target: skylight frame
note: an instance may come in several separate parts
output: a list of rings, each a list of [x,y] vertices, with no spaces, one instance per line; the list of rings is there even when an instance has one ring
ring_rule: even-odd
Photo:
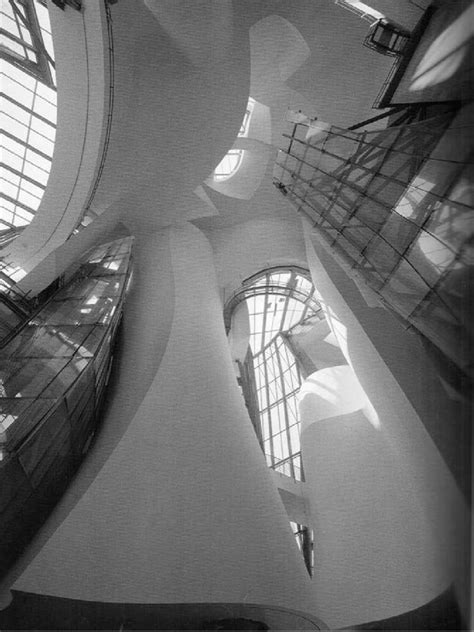
[[[5,122],[2,126],[0,146],[2,150],[0,161],[2,184],[0,198],[0,246],[4,245],[16,237],[32,220],[41,202],[48,180],[52,162],[56,129],[56,99],[53,48],[48,13],[45,0],[4,0],[3,9],[9,9],[1,14],[16,18],[19,34],[21,26],[23,35],[28,32],[31,37],[23,42],[25,47],[36,52],[38,63],[25,59],[4,45],[0,46],[1,72],[2,76],[1,109]]]
[[[55,88],[55,81],[52,71],[55,66],[54,59],[44,43],[42,32],[44,28],[40,23],[37,12],[35,7],[36,3],[46,7],[46,3],[42,0],[3,0],[12,7],[19,33],[22,29],[28,32],[31,42],[28,42],[9,31],[0,27],[0,33],[25,49],[25,55],[22,56],[7,46],[0,43],[0,57],[18,67],[51,88]],[[37,57],[36,62],[29,58],[26,52],[28,50]]]

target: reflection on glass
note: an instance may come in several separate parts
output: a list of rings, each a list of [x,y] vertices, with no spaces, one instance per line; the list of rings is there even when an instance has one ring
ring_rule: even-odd
[[[75,278],[57,293],[53,298],[10,342],[0,349],[0,410],[5,413],[0,419],[0,443],[2,442],[1,432],[8,428],[7,439],[24,435],[24,429],[29,429],[41,420],[45,411],[43,405],[36,409],[31,402],[48,401],[47,409],[51,408],[51,403],[64,396],[79,384],[79,379],[91,364],[95,355],[108,360],[110,355],[111,325],[115,323],[117,310],[122,302],[128,274],[128,265],[124,273],[97,275],[91,278],[82,276],[92,270],[90,259],[78,272]],[[102,262],[119,248],[114,242],[101,248],[102,255],[94,266],[103,271]],[[121,254],[122,258],[129,263],[132,238],[120,240],[120,248],[128,247],[128,256]],[[97,251],[90,256],[97,259]],[[91,373],[90,382],[95,379]],[[23,429],[18,431],[17,425]]]

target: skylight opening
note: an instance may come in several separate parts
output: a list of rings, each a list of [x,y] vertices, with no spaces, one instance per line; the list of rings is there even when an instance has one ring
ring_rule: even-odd
[[[236,150],[234,149],[229,151],[223,159],[219,164],[214,171],[214,178],[217,180],[222,180],[226,179],[230,177],[237,171],[240,166],[243,156],[243,150]]]
[[[54,55],[49,15],[45,0],[1,0],[0,9],[1,20],[0,39],[0,79],[2,87],[0,98],[0,109],[2,116],[0,139],[1,158],[0,181],[0,246],[4,245],[17,236],[21,230],[31,222],[44,194],[50,171],[56,131],[56,96]]]
[[[222,160],[213,172],[214,179],[220,181],[228,179],[236,173],[240,166],[244,155],[244,150],[238,149],[231,149]],[[245,114],[239,131],[236,137],[244,137],[248,136],[250,122],[255,102],[250,96],[247,106]]]

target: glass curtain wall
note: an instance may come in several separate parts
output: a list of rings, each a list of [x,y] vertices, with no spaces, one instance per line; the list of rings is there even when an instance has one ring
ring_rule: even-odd
[[[128,237],[100,246],[92,251],[69,282],[55,293],[46,305],[34,314],[15,336],[0,347],[0,533],[0,576],[36,531],[65,488],[87,450],[100,423],[102,406],[110,373],[114,346],[131,272],[131,251],[134,238]]]
[[[472,143],[459,146],[460,153],[471,147],[471,158],[466,162],[462,156],[448,155],[452,143],[443,143],[443,136],[453,120],[453,114],[449,113],[426,121],[374,131],[355,132],[322,123],[295,124],[285,137],[286,148],[279,152],[274,171],[274,183],[293,205],[311,221],[315,238],[324,241],[344,263],[353,275],[361,278],[378,294],[382,301],[410,325],[416,328],[464,372],[472,377],[472,366],[468,351],[472,348],[472,317],[468,292],[471,286],[473,225],[469,191],[466,186],[472,166]]]

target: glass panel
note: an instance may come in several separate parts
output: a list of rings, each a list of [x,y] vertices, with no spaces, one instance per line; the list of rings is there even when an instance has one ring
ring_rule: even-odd
[[[48,139],[54,141],[56,131],[54,126],[51,125],[44,122],[35,116],[33,116],[31,123],[31,129]]]
[[[71,360],[64,358],[49,358],[45,359],[29,358],[10,359],[5,363],[6,373],[3,384],[6,397],[37,397],[52,398],[59,397],[74,381],[90,360],[80,358]]]
[[[123,274],[126,272],[128,264],[128,255],[114,255],[109,257],[105,257],[99,264],[94,264],[94,270],[90,276],[99,276],[109,274]]]
[[[21,164],[21,166],[16,168],[22,169],[23,173],[28,177],[35,180],[44,189],[47,183],[49,175],[49,172],[44,170],[37,167],[31,163],[27,162]]]
[[[294,467],[290,454],[299,450],[299,422],[296,397],[301,384],[301,378],[294,355],[284,341],[282,334],[307,319],[317,316],[320,311],[320,305],[313,296],[314,289],[311,281],[300,274],[287,269],[278,269],[254,278],[245,291],[249,317],[253,368],[256,378],[257,394],[261,431],[264,442],[264,449],[270,466],[289,476],[301,477],[301,470]],[[265,345],[262,350],[256,342]]]
[[[11,449],[36,426],[57,403],[56,399],[11,398],[3,397],[0,400],[0,428],[5,432],[6,438],[6,445]]]
[[[21,446],[18,456],[23,468],[28,475],[30,482],[33,487],[37,487],[45,476],[52,471],[51,467],[57,457],[65,454],[70,451],[69,440],[69,425],[63,410],[55,410],[47,421],[42,423],[38,431],[33,434],[24,445]]]
[[[399,264],[394,274],[389,279],[386,285],[381,289],[381,293],[400,314],[407,317],[412,312],[428,293],[430,288],[408,262],[402,259]]]
[[[399,262],[401,260],[401,256],[398,252],[394,250],[392,246],[376,235],[368,246],[365,255],[366,259],[374,266],[379,274],[385,278],[387,277]]]
[[[92,276],[84,278],[78,278],[66,288],[60,292],[55,296],[54,300],[59,301],[75,298],[83,298],[87,305],[93,305],[97,302],[96,299],[108,297],[116,297],[121,293],[125,280],[124,276],[120,275],[116,277],[110,276],[106,276],[103,278],[97,278]]]
[[[13,4],[9,2],[2,2],[2,29],[9,31],[12,37],[7,37],[3,34],[4,53],[10,49],[11,54],[2,60],[2,92],[9,98],[2,98],[1,108],[7,120],[8,133],[14,136],[20,144],[9,138],[3,139],[8,151],[4,152],[3,160],[7,165],[35,181],[39,186],[25,179],[15,191],[8,182],[2,188],[9,197],[29,207],[34,213],[39,206],[49,174],[50,163],[33,165],[19,161],[25,154],[25,144],[32,145],[47,155],[52,156],[54,145],[55,128],[33,115],[37,113],[54,122],[56,117],[56,99],[55,90],[51,88],[51,78],[49,73],[44,70],[50,67],[42,46],[35,47],[44,38],[51,54],[53,53],[50,35],[45,31],[40,31],[36,18],[41,13],[41,23],[45,29],[50,29],[48,10],[37,0],[32,0],[25,3],[15,0]],[[23,215],[9,219],[16,226],[25,225],[31,221],[32,216]],[[39,97],[38,93],[48,96],[50,103]],[[17,11],[22,14],[23,18],[18,16]],[[44,171],[38,171],[38,167],[42,167]]]
[[[70,414],[77,408],[84,397],[89,397],[91,392],[94,392],[94,388],[95,380],[93,363],[91,361],[75,382],[73,387],[69,389],[66,398],[68,411]]]
[[[87,297],[80,299],[70,299],[67,301],[51,301],[36,317],[37,322],[47,322],[52,325],[76,325],[101,324],[108,324],[110,323],[116,308],[116,300],[112,298],[100,298],[93,304],[87,304]]]
[[[418,234],[420,230],[417,225],[404,218],[396,213],[392,213],[390,217],[382,229],[381,234],[398,252],[403,253],[413,241]]]
[[[7,345],[0,352],[0,358],[16,356],[15,357],[45,358],[50,357],[70,357],[75,354],[81,357],[91,357],[97,350],[103,339],[107,329],[101,325],[86,325],[70,326],[64,325],[58,328],[49,326],[41,327],[30,325],[25,328]]]

